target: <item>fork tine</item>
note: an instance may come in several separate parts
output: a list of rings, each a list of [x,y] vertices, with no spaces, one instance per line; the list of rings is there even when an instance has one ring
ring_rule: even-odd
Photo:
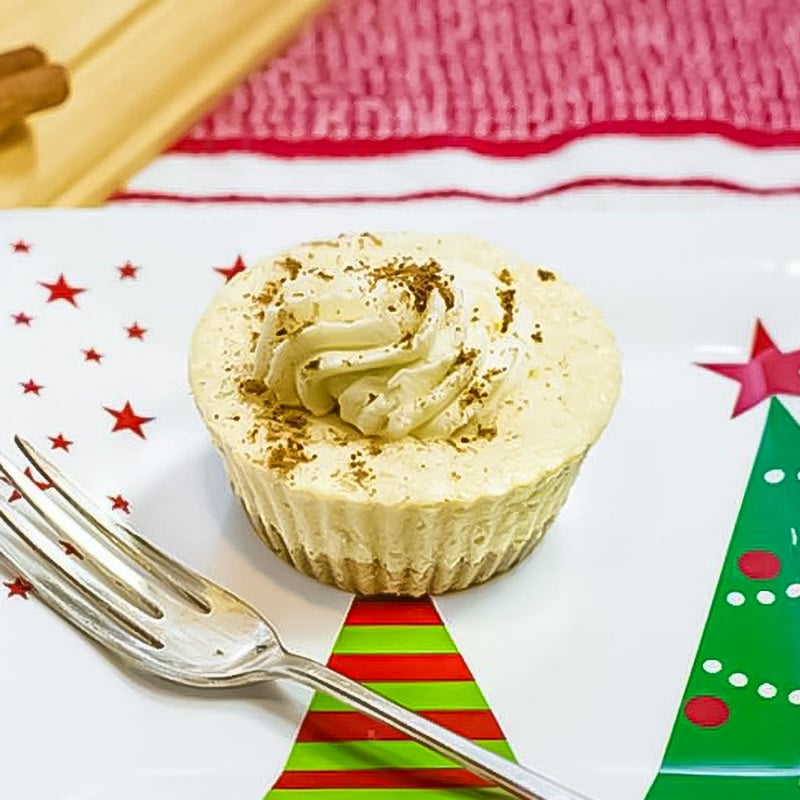
[[[76,544],[83,554],[90,557],[94,566],[113,584],[118,593],[116,594],[85,567],[80,580],[112,607],[118,607],[123,597],[133,610],[137,609],[156,619],[163,618],[164,612],[147,596],[152,593],[145,579],[116,554],[114,550],[92,535],[90,531],[40,490],[34,489],[23,473],[14,466],[4,455],[0,454],[0,471],[7,477],[28,503],[48,526]],[[37,550],[44,551],[53,562],[53,552],[58,555],[63,569],[65,554],[37,530],[34,536],[38,535],[36,543],[30,542]],[[7,504],[6,511],[14,511]]]
[[[62,473],[60,469],[22,437],[15,435],[14,440],[17,446],[37,471],[45,478],[76,512],[93,525],[99,535],[108,538],[139,566],[154,577],[163,581],[182,597],[193,604],[204,613],[210,613],[211,607],[204,595],[206,580],[193,571],[179,563],[146,540],[130,527],[120,523],[99,507],[90,496]]]
[[[6,525],[0,523],[0,562],[4,562],[15,572],[31,583],[37,596],[67,621],[100,644],[133,659],[140,658],[140,645],[138,640],[127,635],[110,619],[104,615],[81,594],[59,578],[51,569],[44,565],[32,550]]]
[[[137,620],[138,612],[131,607],[132,614],[121,608],[120,599],[103,584],[80,562],[70,558],[31,520],[16,510],[5,500],[0,500],[0,519],[12,533],[7,533],[4,526],[0,525],[4,553],[13,566],[25,575],[38,588],[42,590],[44,598],[68,619],[74,617],[81,628],[98,638],[96,634],[98,627],[109,628],[109,616],[121,627],[143,643],[159,649],[165,645]],[[67,588],[70,601],[76,601],[77,614],[73,614],[61,597]],[[29,547],[27,554],[23,542]]]

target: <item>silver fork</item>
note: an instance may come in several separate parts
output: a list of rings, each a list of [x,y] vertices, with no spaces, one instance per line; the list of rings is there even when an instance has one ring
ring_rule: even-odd
[[[233,687],[287,678],[323,692],[394,728],[518,797],[528,800],[584,800],[588,799],[542,775],[515,764],[386,699],[358,683],[310,659],[287,651],[269,623],[252,607],[228,591],[165,555],[131,528],[117,522],[25,440],[15,436],[15,443],[30,463],[55,488],[57,501],[38,489],[9,459],[0,454],[0,470],[27,502],[27,508],[0,499],[0,556],[34,586],[38,596],[68,621],[134,668],[176,683],[194,687]],[[84,558],[71,557],[58,545],[59,539],[71,542]]]

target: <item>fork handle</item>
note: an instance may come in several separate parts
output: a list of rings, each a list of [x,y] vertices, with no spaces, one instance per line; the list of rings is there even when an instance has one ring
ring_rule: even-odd
[[[293,654],[288,654],[269,671],[279,676],[292,679],[313,689],[321,691],[394,728],[438,753],[449,758],[475,774],[496,784],[517,797],[527,800],[589,800],[585,797],[540,774],[536,773],[483,748],[471,741],[385,698],[361,684],[313,660]]]

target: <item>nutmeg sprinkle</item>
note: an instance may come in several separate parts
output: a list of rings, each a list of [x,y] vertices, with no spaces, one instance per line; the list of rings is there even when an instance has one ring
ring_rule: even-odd
[[[292,256],[287,256],[276,261],[276,265],[281,267],[287,271],[291,280],[295,280],[302,269],[303,266],[301,262]]]
[[[386,280],[404,287],[410,293],[416,312],[421,313],[426,309],[432,292],[438,290],[444,300],[446,308],[450,309],[454,306],[455,298],[452,286],[452,276],[442,274],[441,265],[435,259],[431,258],[422,264],[418,264],[410,257],[390,260],[386,265],[373,269],[370,274],[373,280]]]
[[[513,277],[507,268],[503,268],[497,276],[498,280],[502,283],[508,286],[512,285],[513,281]]]
[[[556,281],[556,275],[551,271],[543,269],[538,269],[537,274],[541,282]]]
[[[515,305],[514,303],[516,290],[511,289],[505,290],[498,290],[497,294],[503,313],[503,318],[501,324],[501,333],[506,333],[514,318]]]

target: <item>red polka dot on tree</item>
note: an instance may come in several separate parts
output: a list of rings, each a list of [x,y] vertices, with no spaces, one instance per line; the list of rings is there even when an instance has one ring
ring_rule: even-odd
[[[781,561],[775,554],[769,551],[759,550],[753,550],[744,553],[740,556],[737,563],[740,570],[746,577],[756,580],[768,580],[777,577],[781,570]]]
[[[685,716],[691,723],[699,727],[710,728],[718,727],[726,723],[730,715],[728,706],[722,699],[712,696],[698,696],[689,700],[684,707]]]

